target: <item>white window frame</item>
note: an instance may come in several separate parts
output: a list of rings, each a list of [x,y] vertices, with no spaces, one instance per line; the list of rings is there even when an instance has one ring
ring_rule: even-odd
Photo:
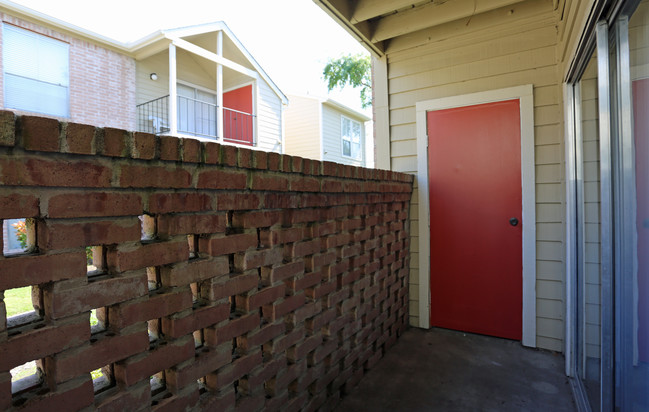
[[[341,155],[342,157],[358,161],[363,161],[363,130],[362,123],[351,118],[343,115],[341,115],[341,150]],[[351,156],[352,152],[351,146],[353,143],[350,136],[346,136],[343,132],[344,129],[343,124],[347,119],[350,123],[350,131],[353,124],[358,124],[359,128],[360,139],[359,144],[360,145],[358,153],[359,153],[358,157]],[[350,154],[346,155],[344,151],[344,141],[350,141]]]
[[[3,104],[5,108],[34,113],[38,113],[63,118],[70,118],[70,62],[69,43],[32,31],[7,23],[3,23],[2,27],[3,33],[2,45],[3,49],[3,77],[4,95]],[[25,74],[7,72],[7,59],[5,54],[8,50],[7,43],[8,36],[6,34],[8,30],[32,37],[38,40],[40,44],[45,45],[50,44],[52,45],[57,44],[61,46],[65,49],[65,60],[67,64],[65,76],[65,84],[59,83],[60,84],[49,83],[43,80],[23,75]],[[60,87],[65,88],[65,107],[59,111],[36,110],[32,107],[19,107],[22,105],[7,104],[7,97],[12,93],[8,93],[7,84],[7,75],[19,77],[43,84],[48,84]],[[38,95],[38,89],[34,90]],[[42,98],[47,98],[43,94]]]

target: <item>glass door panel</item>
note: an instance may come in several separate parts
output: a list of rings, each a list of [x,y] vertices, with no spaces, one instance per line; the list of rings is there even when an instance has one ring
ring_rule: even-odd
[[[619,111],[629,110],[629,134],[621,136],[618,160],[620,173],[618,184],[625,188],[620,199],[619,225],[622,229],[619,241],[623,246],[618,258],[622,263],[617,285],[619,300],[616,333],[619,338],[619,348],[616,363],[617,378],[616,393],[616,406],[622,410],[637,411],[649,411],[649,1],[645,0],[640,3],[629,20],[623,16],[618,23],[621,39],[622,58],[620,63],[623,80],[627,75],[627,81],[621,83],[621,87],[629,89],[628,101],[621,100]]]
[[[597,57],[594,53],[577,86],[579,99],[579,120],[577,141],[578,163],[578,186],[578,237],[577,308],[578,327],[577,334],[577,373],[592,409],[599,410],[601,347],[601,284],[600,249],[601,243],[600,220],[600,199],[599,126]]]

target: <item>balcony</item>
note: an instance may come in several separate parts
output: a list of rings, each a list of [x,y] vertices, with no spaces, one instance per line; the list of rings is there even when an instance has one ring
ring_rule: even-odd
[[[219,140],[217,122],[217,114],[218,108],[216,104],[182,96],[177,96],[177,128],[178,134],[202,138]],[[137,131],[160,135],[170,134],[171,130],[169,118],[170,111],[168,95],[137,105]],[[223,142],[252,146],[254,143],[254,114],[223,107]]]

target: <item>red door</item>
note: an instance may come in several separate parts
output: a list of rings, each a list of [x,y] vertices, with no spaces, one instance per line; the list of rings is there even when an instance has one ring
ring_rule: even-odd
[[[248,85],[225,93],[223,95],[223,103],[224,141],[249,145],[253,145],[253,116],[252,85]]]
[[[520,153],[520,112],[518,99],[506,101],[427,112],[430,212],[431,326],[440,327],[519,340],[522,336],[522,223],[522,195]]]

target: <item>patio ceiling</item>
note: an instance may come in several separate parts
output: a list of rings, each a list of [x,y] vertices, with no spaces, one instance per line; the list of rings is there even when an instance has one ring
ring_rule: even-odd
[[[476,15],[512,5],[524,0],[427,0],[423,1],[407,0],[313,0],[317,4],[355,37],[372,53],[379,56],[384,55],[390,42],[394,39],[443,24],[463,19],[468,19]]]

